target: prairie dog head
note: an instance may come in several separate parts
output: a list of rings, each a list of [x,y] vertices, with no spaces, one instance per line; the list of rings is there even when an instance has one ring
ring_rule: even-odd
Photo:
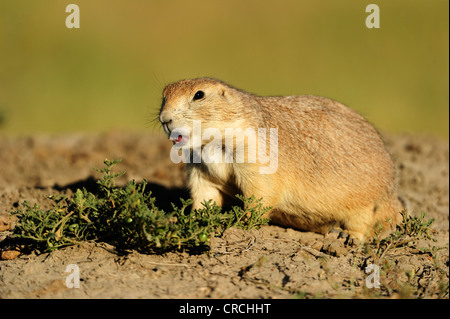
[[[174,143],[181,146],[190,139],[192,139],[194,132],[194,121],[201,124],[201,132],[196,132],[202,134],[205,129],[212,128],[223,130],[226,127],[232,127],[239,126],[241,112],[240,111],[241,104],[235,89],[217,80],[206,78],[197,78],[199,79],[183,80],[166,86],[163,92],[163,99],[159,117],[165,132]],[[202,140],[202,145],[206,142]]]

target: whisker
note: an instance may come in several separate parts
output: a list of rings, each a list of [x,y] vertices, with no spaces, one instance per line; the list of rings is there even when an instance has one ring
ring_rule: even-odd
[[[159,119],[159,111],[153,110],[147,113],[146,125],[149,127],[154,128],[159,128],[161,127],[161,123]]]

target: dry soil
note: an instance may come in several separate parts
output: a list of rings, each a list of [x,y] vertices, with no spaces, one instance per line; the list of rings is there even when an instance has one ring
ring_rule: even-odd
[[[9,260],[0,260],[0,298],[313,298],[448,298],[449,266],[449,143],[432,137],[412,135],[386,135],[385,139],[399,172],[399,194],[408,205],[410,214],[418,215],[425,211],[427,218],[434,218],[435,241],[419,241],[415,248],[404,248],[388,251],[380,261],[380,288],[370,287],[372,272],[366,273],[366,267],[375,259],[363,247],[346,245],[341,239],[269,225],[258,230],[248,231],[229,229],[222,238],[214,238],[209,253],[193,255],[186,252],[171,252],[160,255],[147,255],[132,251],[124,256],[116,253],[113,246],[106,243],[88,242],[45,254],[22,254]],[[78,134],[0,137],[0,242],[11,234],[14,223],[8,217],[10,212],[19,208],[24,200],[49,208],[51,203],[46,196],[57,193],[71,194],[79,187],[91,187],[99,175],[92,168],[103,167],[103,159],[123,158],[119,168],[127,172],[119,181],[124,184],[131,179],[138,181],[147,178],[160,206],[170,208],[170,202],[178,203],[179,197],[186,197],[183,164],[173,164],[169,158],[170,143],[166,138],[149,134],[119,131],[113,131],[102,134]],[[68,288],[66,267],[71,264],[78,265],[80,276],[80,288]]]

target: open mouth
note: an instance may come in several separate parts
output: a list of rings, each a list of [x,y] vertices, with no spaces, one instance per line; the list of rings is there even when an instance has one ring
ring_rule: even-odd
[[[183,147],[188,144],[189,144],[189,134],[185,134],[184,132],[180,132],[180,130],[173,130],[169,136],[169,138],[173,143],[173,145],[175,145],[178,147]]]
[[[176,138],[172,139],[174,145],[182,142],[183,141],[183,137],[182,135],[178,135]]]
[[[190,130],[181,127],[169,129],[169,125],[165,124],[164,126],[168,134],[169,138],[173,143],[173,145],[175,145],[178,147],[182,147],[189,143]]]

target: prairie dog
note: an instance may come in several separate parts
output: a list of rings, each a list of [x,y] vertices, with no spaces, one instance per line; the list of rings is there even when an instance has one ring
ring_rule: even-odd
[[[396,195],[396,180],[393,162],[379,135],[372,125],[356,112],[345,105],[327,98],[307,95],[262,97],[245,92],[218,80],[210,78],[199,78],[176,82],[165,87],[159,118],[165,131],[176,145],[194,139],[192,125],[200,122],[202,131],[213,128],[224,134],[227,128],[254,129],[256,133],[260,129],[278,129],[276,172],[261,175],[262,162],[258,159],[254,161],[245,161],[252,149],[260,147],[249,144],[250,139],[244,139],[246,149],[243,163],[236,160],[237,151],[220,145],[216,149],[225,156],[234,156],[234,162],[210,163],[203,161],[186,163],[187,180],[193,201],[193,209],[202,208],[202,201],[211,199],[221,206],[237,193],[262,199],[264,205],[273,208],[267,213],[273,223],[302,230],[326,233],[334,228],[341,228],[352,237],[363,240],[373,235],[373,226],[380,222],[385,226],[394,225],[400,221],[400,212],[403,208]],[[202,140],[200,147],[204,147],[211,140]]]

